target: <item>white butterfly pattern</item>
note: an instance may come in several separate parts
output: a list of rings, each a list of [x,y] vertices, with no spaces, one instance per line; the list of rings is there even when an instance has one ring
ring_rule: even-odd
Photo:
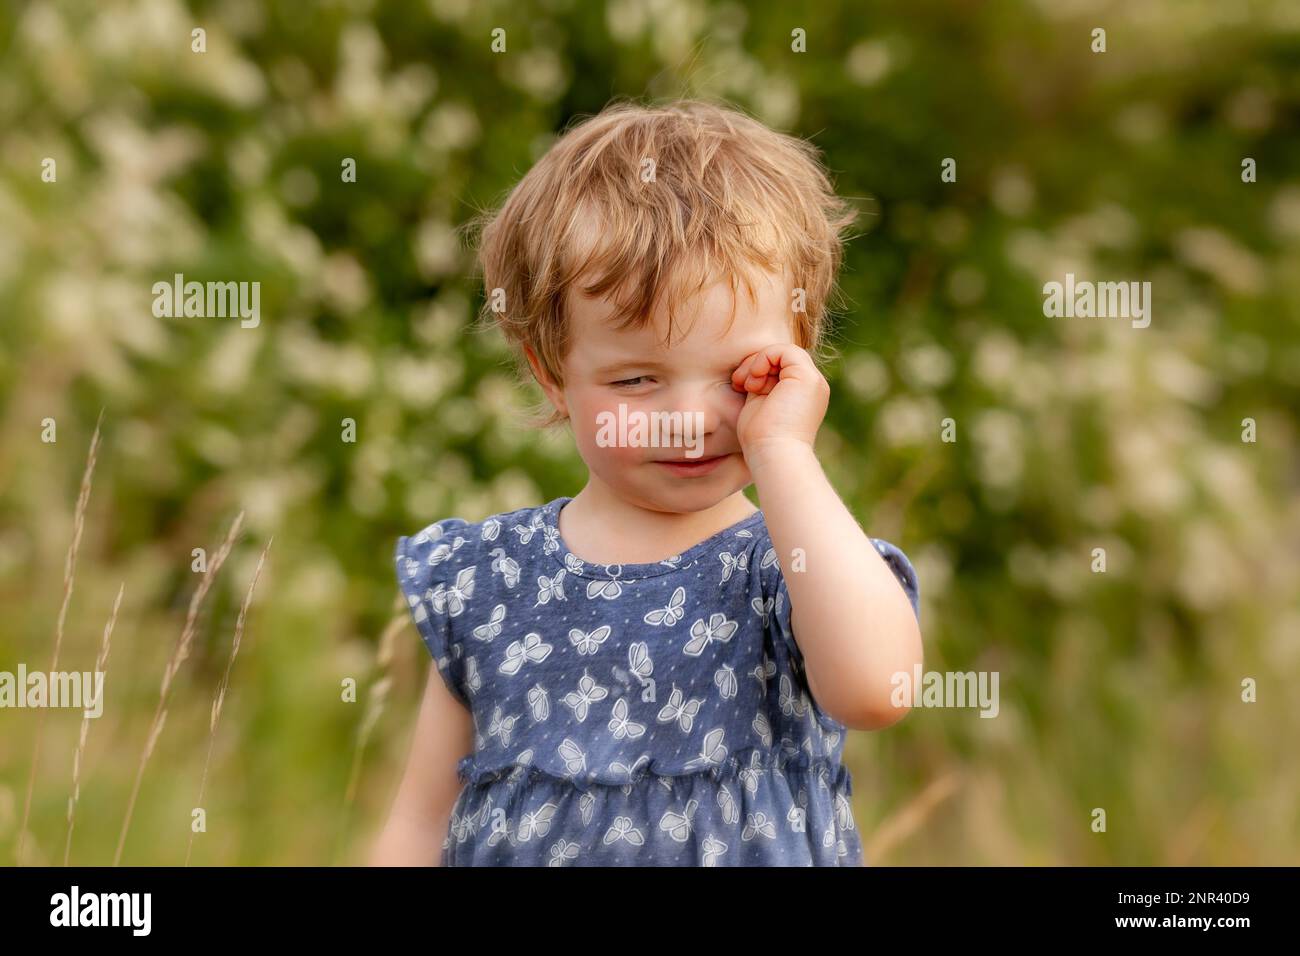
[[[565,862],[575,860],[579,856],[580,850],[579,844],[561,839],[550,848],[550,859],[547,866],[555,867],[562,866]]]
[[[441,581],[428,594],[428,599],[435,612],[441,614],[445,613],[452,617],[459,616],[464,610],[466,603],[473,595],[476,566],[471,566],[458,571],[454,585],[447,589]]]
[[[465,544],[465,539],[457,535],[451,544],[443,543],[439,544],[431,550],[427,560],[429,566],[436,566],[444,561],[448,560],[451,556]]]
[[[730,790],[726,785],[721,784],[717,794],[717,801],[721,810],[723,821],[730,825],[739,821],[739,811],[737,803]]]
[[[502,627],[506,614],[506,608],[504,604],[498,604],[493,608],[489,620],[483,624],[475,627],[472,632],[474,637],[481,641],[491,641],[502,632]]]
[[[616,775],[625,776],[631,781],[635,776],[641,765],[648,764],[650,757],[646,754],[642,754],[634,761],[630,767],[618,761],[612,762],[609,766],[610,772]]]
[[[636,642],[629,647],[629,665],[633,674],[643,681],[649,680],[654,670],[654,666],[649,654],[647,642]]]
[[[756,795],[758,791],[758,785],[764,769],[761,764],[760,758],[757,751],[752,751],[750,765],[739,770],[739,777],[746,790],[752,795]]]
[[[436,522],[427,526],[412,537],[412,542],[417,545],[422,545],[431,541],[436,541],[442,538],[445,533],[442,527],[442,522]]]
[[[851,830],[855,828],[850,802],[843,792],[837,792],[834,799],[835,819],[836,826],[840,831]]]
[[[533,721],[537,724],[548,719],[550,712],[549,694],[546,688],[540,684],[536,684],[527,692],[527,699]]]
[[[620,815],[616,817],[613,823],[604,835],[603,842],[607,845],[623,840],[634,846],[642,846],[646,842],[643,832],[635,827],[630,817]]]
[[[738,683],[734,670],[730,664],[725,664],[715,672],[713,682],[718,689],[721,699],[726,700],[733,699],[738,693]]]
[[[748,552],[742,552],[737,555],[723,551],[719,555],[723,568],[721,583],[726,583],[734,572],[747,570],[748,564]]]
[[[566,772],[573,775],[579,774],[586,771],[586,754],[577,743],[570,738],[566,737],[561,744],[557,751],[564,762]]]
[[[556,804],[548,802],[534,811],[525,812],[522,816],[517,831],[517,839],[521,842],[527,842],[535,835],[540,837],[544,836],[549,832],[553,818],[558,808]]]
[[[707,732],[699,756],[690,760],[686,764],[686,769],[696,769],[721,764],[727,757],[727,749],[723,743],[725,729],[720,727]]]
[[[552,577],[538,575],[538,592],[537,601],[534,607],[548,604],[553,598],[557,600],[565,600],[565,594],[563,588],[563,583],[566,572],[562,568]]]
[[[690,837],[692,830],[692,825],[698,801],[689,799],[682,814],[674,811],[666,811],[660,819],[660,829],[666,831],[671,838],[678,842],[686,842]]]
[[[454,518],[432,524],[398,546],[397,569],[411,613],[442,671],[473,701],[473,751],[456,762],[457,775],[467,780],[443,841],[443,863],[466,866],[498,861],[519,865],[724,865],[722,861],[838,865],[859,861],[860,842],[855,834],[842,759],[843,728],[816,709],[789,634],[772,629],[790,611],[775,549],[758,518],[704,547],[646,566],[588,564],[569,551],[558,531],[557,506],[491,517],[477,525]],[[563,780],[570,782],[571,802],[556,798]],[[672,691],[656,703],[656,680]],[[706,580],[721,567],[721,589]],[[902,578],[905,564],[891,564]]]
[[[472,816],[456,816],[454,813],[449,827],[450,835],[454,835],[458,843],[463,843],[471,834],[474,823]]]
[[[564,696],[563,701],[572,710],[577,721],[582,723],[586,719],[590,706],[595,703],[606,698],[609,693],[607,689],[597,684],[585,670],[576,691],[571,691]]]
[[[707,625],[703,619],[696,620],[691,629],[691,638],[682,650],[686,655],[698,657],[712,641],[727,642],[736,633],[738,626],[736,622],[728,619],[721,612],[710,615]]]
[[[684,701],[684,696],[682,690],[674,685],[668,701],[659,711],[656,720],[661,723],[671,723],[676,720],[683,733],[690,734],[695,717],[699,714],[700,708],[704,702],[703,698]]]
[[[518,720],[518,716],[503,716],[503,708],[499,705],[494,708],[489,725],[488,737],[499,736],[502,746],[508,746],[515,726]]]
[[[626,698],[619,698],[615,703],[612,709],[612,716],[608,725],[616,740],[627,738],[636,739],[642,736],[646,730],[646,725],[629,719],[629,710]]]
[[[608,580],[592,580],[588,582],[586,593],[588,599],[593,600],[598,597],[608,600],[616,600],[622,593],[622,586],[616,577]]]
[[[545,661],[553,649],[553,645],[543,642],[541,636],[531,631],[524,639],[512,642],[507,648],[504,660],[497,669],[499,673],[513,675],[519,672],[525,662],[538,663]]]
[[[727,851],[727,844],[717,839],[713,835],[709,835],[702,845],[704,855],[703,858],[703,866],[708,867],[716,867],[718,858]]]
[[[477,662],[474,657],[468,657],[465,662],[465,674],[464,681],[467,691],[471,694],[480,690],[482,686],[482,678],[478,671]]]
[[[769,839],[776,839],[775,823],[762,810],[755,813],[747,814],[745,826],[742,830],[741,839],[746,842],[753,840],[757,836],[762,836]]]
[[[806,810],[807,796],[805,791],[801,790],[800,793],[802,797],[802,805],[792,804],[787,812],[787,821],[790,825],[791,832],[797,833],[801,833],[805,832],[807,811]]]
[[[521,577],[521,569],[519,564],[512,558],[508,556],[503,548],[493,548],[490,554],[492,558],[491,569],[494,573],[500,573],[508,587],[512,588],[518,585]]]
[[[602,645],[610,635],[612,629],[607,625],[603,625],[590,632],[585,632],[578,628],[572,628],[569,632],[569,639],[572,645],[576,648],[579,655],[593,655],[597,653]]]
[[[804,694],[801,689],[798,696],[795,695],[794,687],[788,675],[783,673],[779,680],[779,705],[783,714],[790,716],[803,717],[807,709],[804,699]]]
[[[519,537],[519,544],[529,544],[535,534],[544,527],[543,520],[540,513],[534,515],[528,525],[524,525],[516,524],[512,529]]]
[[[685,613],[684,608],[686,593],[684,587],[678,586],[674,591],[666,607],[649,611],[643,619],[647,624],[671,626],[675,624],[683,618]]]

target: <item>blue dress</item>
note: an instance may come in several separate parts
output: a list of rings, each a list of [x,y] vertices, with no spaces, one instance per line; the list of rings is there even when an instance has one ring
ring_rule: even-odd
[[[541,506],[498,514],[476,523],[448,517],[396,542],[397,574],[420,634],[447,686],[473,714],[474,751],[458,761],[459,792],[442,849],[442,865],[861,866],[862,844],[850,809],[851,778],[842,761],[846,727],[821,711],[811,697],[791,629],[789,595],[761,509],[681,553],[655,563],[611,565],[584,562],[571,552],[559,534],[558,513],[571,498],[563,496]],[[918,581],[909,559],[890,542],[871,539],[898,578],[919,617]]]

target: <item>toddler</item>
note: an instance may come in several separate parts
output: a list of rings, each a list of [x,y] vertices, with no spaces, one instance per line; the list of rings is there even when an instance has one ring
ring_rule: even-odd
[[[547,396],[551,424],[567,421],[590,478],[578,494],[473,521],[450,516],[396,542],[396,572],[420,635],[435,662],[394,812],[375,850],[374,861],[482,865],[862,865],[862,844],[851,810],[851,778],[842,761],[846,730],[885,728],[907,712],[891,701],[891,676],[921,664],[918,581],[907,556],[891,543],[866,536],[833,490],[812,450],[830,392],[814,361],[852,210],[834,194],[813,147],[726,107],[680,100],[663,108],[617,103],[565,133],[520,181],[482,230],[478,249],[485,279],[484,318],[499,325]],[[754,483],[761,511],[743,492]]]

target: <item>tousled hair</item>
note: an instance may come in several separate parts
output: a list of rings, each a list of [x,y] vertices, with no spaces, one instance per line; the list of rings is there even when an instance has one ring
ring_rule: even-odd
[[[518,354],[521,375],[529,374],[522,346],[530,346],[552,381],[563,386],[562,363],[571,343],[567,307],[573,294],[607,298],[616,307],[611,319],[618,328],[645,327],[662,301],[667,307],[669,340],[677,311],[690,297],[715,281],[729,281],[734,298],[742,283],[752,300],[758,272],[783,273],[804,293],[802,311],[791,309],[793,341],[814,354],[822,346],[847,230],[857,216],[852,205],[835,193],[815,147],[804,139],[777,132],[732,107],[691,98],[651,107],[620,100],[566,130],[513,188],[499,209],[472,220],[485,292],[479,325],[499,327]],[[545,426],[565,420],[557,410],[536,423]]]

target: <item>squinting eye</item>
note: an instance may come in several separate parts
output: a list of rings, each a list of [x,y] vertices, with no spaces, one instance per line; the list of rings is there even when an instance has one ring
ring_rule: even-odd
[[[620,387],[631,387],[637,384],[642,380],[648,379],[648,376],[639,376],[632,378],[611,383],[613,386]]]

